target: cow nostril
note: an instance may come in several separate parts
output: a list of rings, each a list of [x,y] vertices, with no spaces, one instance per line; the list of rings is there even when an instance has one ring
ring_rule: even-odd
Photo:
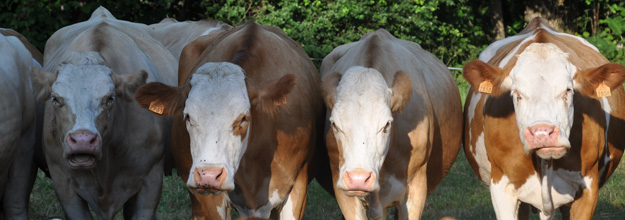
[[[90,140],[90,144],[95,144],[96,140],[97,140],[97,136],[95,137]]]
[[[77,142],[74,138],[70,136],[69,140],[70,138],[70,143],[75,144]]]

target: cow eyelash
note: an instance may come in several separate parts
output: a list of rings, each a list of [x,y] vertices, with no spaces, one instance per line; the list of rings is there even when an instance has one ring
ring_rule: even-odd
[[[331,124],[333,128],[336,132],[341,132],[341,129],[339,129],[335,122],[331,122]]]
[[[388,131],[391,125],[391,123],[389,120],[385,125],[382,130],[384,133],[388,133]]]
[[[51,100],[52,104],[56,106],[56,107],[60,107],[64,106],[62,104],[57,97],[53,96],[52,95]]]
[[[110,105],[114,104],[116,98],[113,94],[112,96],[109,96],[106,100],[105,104],[108,106],[112,106]]]
[[[183,119],[188,122],[190,121],[190,117],[189,114],[184,114]]]

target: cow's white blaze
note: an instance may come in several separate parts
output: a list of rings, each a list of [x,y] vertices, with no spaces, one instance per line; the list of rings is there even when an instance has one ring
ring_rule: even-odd
[[[367,172],[372,172],[375,178],[370,191],[379,191],[379,184],[377,179],[388,149],[389,141],[390,126],[393,120],[392,113],[389,106],[390,100],[392,94],[380,72],[374,69],[359,67],[352,67],[345,72],[336,90],[335,103],[331,113],[330,120],[333,125],[333,131],[345,162],[341,166],[337,186],[342,189],[347,189],[343,177],[346,172],[361,170]]]
[[[217,167],[224,168],[227,174],[222,185],[221,190],[234,190],[234,176],[247,146],[249,127],[243,139],[233,132],[233,123],[242,115],[249,117],[251,107],[246,87],[244,71],[237,65],[230,63],[206,63],[193,74],[191,80],[191,89],[187,99],[184,111],[186,125],[190,138],[190,147],[193,163],[190,173],[193,173],[196,167]],[[186,185],[195,189],[196,183],[193,175],[190,175]]]
[[[531,149],[540,146],[532,146],[526,139],[524,133],[528,127],[539,125],[545,125],[554,126],[560,132],[553,146],[570,148],[568,139],[573,120],[573,77],[576,72],[576,67],[567,60],[568,55],[560,50],[556,45],[549,43],[533,43],[526,48],[518,57],[516,64],[511,71],[509,76],[503,83],[502,87],[507,87],[511,89],[518,127],[521,139],[524,144],[524,149],[527,153],[531,153]],[[560,158],[554,155],[554,159]]]
[[[61,65],[59,69],[56,81],[52,84],[51,91],[52,104],[54,105],[67,106],[75,118],[75,123],[72,125],[70,130],[65,131],[64,137],[77,131],[81,130],[85,130],[97,135],[101,135],[96,124],[96,118],[105,111],[106,102],[115,99],[115,86],[111,77],[112,71],[107,66],[103,65],[104,61],[100,55],[94,52],[75,52],[70,55],[66,64]],[[108,119],[110,116],[110,111],[106,111]],[[65,142],[63,142],[64,148],[68,149]]]

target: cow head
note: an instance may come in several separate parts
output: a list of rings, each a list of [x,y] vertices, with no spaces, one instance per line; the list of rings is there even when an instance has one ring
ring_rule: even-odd
[[[96,162],[101,159],[103,142],[108,143],[111,137],[116,106],[118,106],[121,99],[125,101],[131,101],[135,90],[147,80],[147,74],[144,70],[133,74],[121,75],[114,74],[109,67],[105,66],[103,58],[97,52],[72,52],[68,57],[67,62],[60,65],[57,72],[51,73],[34,67],[33,74],[33,80],[38,99],[46,101],[47,111],[53,111],[47,115],[52,115],[51,135],[61,143],[63,150],[63,156],[72,168],[92,168]]]
[[[139,88],[136,98],[140,105],[145,108],[156,101],[162,104],[164,108],[163,114],[167,115],[183,111],[183,116],[190,139],[190,149],[193,162],[187,182],[187,187],[200,193],[215,193],[234,190],[234,176],[247,147],[252,124],[252,110],[257,109],[271,114],[276,111],[276,107],[286,103],[286,96],[291,90],[295,83],[294,75],[288,74],[278,79],[272,80],[259,85],[246,78],[244,71],[241,67],[231,63],[206,63],[198,68],[191,78],[189,88],[170,87],[159,83],[151,83]]]
[[[506,66],[503,70],[479,61],[473,61],[464,66],[463,75],[473,88],[478,88],[486,83],[490,83],[492,88],[492,95],[498,95],[509,90],[512,97],[520,139],[524,145],[524,151],[529,155],[535,153],[542,159],[558,159],[565,155],[571,146],[569,140],[570,131],[573,124],[573,94],[579,92],[587,96],[596,96],[595,90],[601,85],[605,84],[612,90],[621,85],[625,77],[625,71],[621,65],[615,64],[606,64],[597,68],[580,70],[568,60],[568,55],[554,44],[550,43],[533,43],[517,56],[516,64]]]
[[[322,87],[326,104],[331,111],[329,121],[338,146],[340,162],[339,175],[336,187],[343,190],[349,196],[363,196],[379,190],[378,178],[380,169],[385,159],[389,146],[389,141],[393,123],[393,113],[400,112],[410,97],[412,90],[409,76],[404,71],[399,71],[395,74],[392,88],[388,88],[387,84],[381,73],[375,69],[360,67],[352,67],[341,76],[338,72],[324,77]]]

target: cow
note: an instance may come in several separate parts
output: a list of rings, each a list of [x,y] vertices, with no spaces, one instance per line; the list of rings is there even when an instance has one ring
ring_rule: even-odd
[[[44,69],[35,69],[32,74],[37,98],[46,102],[44,120],[44,151],[55,191],[68,219],[92,219],[90,208],[99,219],[112,219],[123,207],[123,216],[127,219],[154,219],[161,192],[163,173],[163,149],[167,147],[169,131],[165,118],[151,116],[134,102],[134,91],[147,81],[156,81],[175,85],[176,60],[158,41],[151,37],[151,30],[147,25],[118,20],[105,8],[101,7],[93,12],[89,20],[64,27],[54,33],[46,43],[44,58]]]
[[[224,30],[232,29],[232,26],[219,21],[206,19],[197,21],[186,21],[180,22],[173,18],[166,18],[157,23],[148,26],[152,29],[154,33],[153,35],[155,39],[159,40],[174,56],[179,61],[182,50],[185,46],[201,36],[218,33]]]
[[[359,41],[339,46],[323,59],[321,69],[323,98],[327,107],[326,144],[329,157],[335,196],[346,219],[367,219],[367,205],[372,219],[385,219],[388,207],[396,206],[399,219],[420,219],[427,195],[433,192],[442,179],[449,171],[460,149],[462,128],[462,110],[459,92],[452,75],[443,63],[416,43],[398,39],[385,30],[381,29],[364,35]]]
[[[256,217],[276,219],[301,219],[304,211],[311,158],[317,142],[317,129],[323,127],[323,104],[319,89],[320,80],[316,68],[301,47],[278,28],[248,22],[216,35],[202,36],[183,49],[178,72],[180,81],[177,88],[158,83],[149,83],[139,88],[135,98],[141,106],[163,115],[173,115],[172,142],[177,171],[190,190],[194,219],[223,219],[230,218],[227,206],[232,206],[244,217]]]
[[[36,136],[36,118],[35,97],[32,89],[30,73],[32,68],[37,62],[33,57],[42,56],[40,52],[19,33],[13,30],[0,28],[0,61],[2,68],[0,68],[0,102],[0,144],[0,219],[28,219],[28,206],[30,194],[34,183],[37,168],[34,162],[34,152]]]
[[[463,69],[463,75],[470,84],[465,109],[464,152],[478,178],[489,187],[493,206],[498,219],[509,219],[526,218],[527,211],[519,211],[520,207],[530,205],[539,210],[541,219],[552,219],[557,208],[562,207],[566,214],[569,210],[571,219],[591,219],[598,200],[598,191],[619,164],[625,144],[625,137],[619,133],[625,128],[625,96],[622,84],[625,77],[625,69],[622,65],[611,63],[590,43],[579,37],[554,31],[543,18],[533,18],[519,34],[495,42],[485,49],[477,60],[467,63]]]

